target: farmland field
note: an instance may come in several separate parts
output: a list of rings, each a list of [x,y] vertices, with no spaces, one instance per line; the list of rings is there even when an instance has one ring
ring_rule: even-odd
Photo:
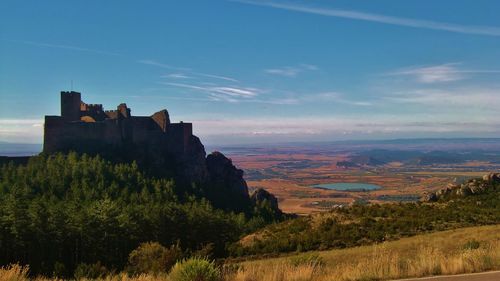
[[[435,141],[416,141],[408,140],[379,142],[345,143],[332,143],[312,145],[270,145],[211,148],[226,153],[238,167],[245,171],[245,177],[250,189],[263,188],[278,196],[280,208],[287,213],[308,214],[342,206],[356,202],[401,202],[416,201],[427,192],[435,191],[451,183],[459,183],[473,177],[478,177],[488,172],[500,170],[500,141],[492,140],[474,140]],[[336,183],[360,183],[376,185],[382,188],[371,190],[360,189],[350,190],[337,190],[312,187],[316,185]]]

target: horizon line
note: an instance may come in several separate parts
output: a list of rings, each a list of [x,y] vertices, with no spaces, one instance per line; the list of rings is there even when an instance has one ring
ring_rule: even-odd
[[[242,142],[241,144],[221,144],[227,146],[250,145],[259,145],[270,144],[268,145],[277,144],[289,144],[312,143],[323,143],[356,142],[372,142],[395,141],[404,141],[427,140],[489,140],[500,140],[500,136],[496,137],[432,137],[398,138],[392,138],[370,139],[357,139],[335,140],[323,140],[301,141],[291,141],[281,142],[275,141],[259,143],[246,143]],[[39,143],[28,143],[18,142],[0,141],[0,144],[7,144],[30,145],[43,145],[43,142]],[[213,146],[212,144],[208,146]]]

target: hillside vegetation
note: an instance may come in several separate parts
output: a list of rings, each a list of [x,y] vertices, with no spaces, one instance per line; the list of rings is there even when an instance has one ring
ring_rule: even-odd
[[[437,203],[414,203],[354,205],[350,207],[335,209],[329,212],[299,218],[268,226],[263,229],[244,238],[231,247],[231,253],[235,256],[259,255],[270,254],[274,255],[286,252],[297,252],[351,247],[388,241],[423,233],[477,225],[496,224],[500,223],[500,182],[483,179],[477,179],[473,181],[482,186],[481,193],[473,194],[442,197]]]
[[[432,275],[469,273],[500,269],[500,225],[494,225],[451,230],[412,237],[370,246],[364,246],[352,248],[299,254],[295,254],[285,257],[250,261],[237,264],[226,264],[214,274],[221,281],[326,281],[335,280],[342,281],[383,280],[399,278],[428,276]],[[102,276],[95,280],[120,281],[175,281],[175,276],[164,274],[146,274],[130,276],[125,273]],[[28,267],[14,265],[0,269],[0,281],[21,281],[28,280]],[[37,281],[43,281],[56,280],[38,276]]]
[[[243,235],[265,224],[265,218],[273,217],[264,206],[256,206],[251,214],[235,213],[214,209],[208,200],[180,192],[172,180],[148,177],[134,164],[113,164],[98,157],[81,156],[71,153],[67,155],[40,156],[32,157],[26,166],[10,164],[0,167],[0,265],[15,263],[30,265],[30,274],[43,274],[49,276],[71,277],[77,267],[98,264],[109,270],[124,270],[129,254],[143,242],[154,241],[166,247],[177,245],[181,249],[182,257],[201,251],[214,258],[227,256],[226,245],[239,239]]]
[[[195,192],[177,187],[174,181],[163,178],[154,178],[143,173],[136,164],[114,164],[101,158],[71,154],[43,155],[31,158],[26,165],[3,165],[0,170],[0,266],[4,266],[0,276],[14,276],[12,280],[23,280],[26,276],[46,278],[108,278],[105,280],[194,280],[182,277],[208,273],[211,278],[195,280],[325,280],[329,276],[337,276],[339,280],[377,278],[480,271],[499,267],[498,225],[500,221],[500,190],[497,178],[476,179],[473,183],[481,188],[466,194],[450,192],[433,202],[389,204],[355,205],[312,216],[278,220],[275,198],[261,191],[250,213],[236,213],[212,207],[212,203]],[[425,238],[406,244],[398,239],[425,233],[482,225],[497,225],[459,232],[448,232],[433,240]],[[301,255],[297,253],[332,249],[344,249]],[[283,258],[252,262],[271,256]],[[449,235],[452,245],[442,239],[445,235]]]

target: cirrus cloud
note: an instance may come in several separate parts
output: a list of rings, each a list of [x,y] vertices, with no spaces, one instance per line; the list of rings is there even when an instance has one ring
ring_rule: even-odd
[[[488,26],[466,25],[427,20],[398,17],[364,12],[353,10],[347,10],[331,8],[314,7],[288,2],[266,1],[238,0],[232,0],[235,2],[261,6],[292,11],[331,17],[342,18],[371,22],[393,25],[444,31],[458,33],[491,36],[500,36],[500,27],[494,26]]]
[[[500,70],[467,69],[460,67],[461,63],[447,63],[442,65],[424,66],[410,67],[397,70],[386,74],[390,76],[403,76],[410,77],[414,79],[418,82],[430,84],[432,83],[449,82],[463,80],[474,74],[496,74],[500,73]]]
[[[311,71],[318,70],[318,68],[316,65],[306,64],[299,64],[301,65],[293,66],[287,66],[275,68],[265,69],[264,72],[269,74],[282,76],[289,77],[295,77],[299,74],[306,71]]]

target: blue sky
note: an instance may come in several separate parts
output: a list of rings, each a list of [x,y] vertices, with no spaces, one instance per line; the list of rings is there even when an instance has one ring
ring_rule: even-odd
[[[290,141],[320,141],[350,139],[376,139],[430,137],[500,137],[500,1],[278,1],[24,1],[0,1],[0,141],[41,143],[43,131],[43,116],[59,114],[59,91],[71,89],[81,92],[86,103],[102,103],[108,110],[125,101],[136,115],[147,115],[166,107],[173,121],[193,122],[195,133],[209,144]]]

